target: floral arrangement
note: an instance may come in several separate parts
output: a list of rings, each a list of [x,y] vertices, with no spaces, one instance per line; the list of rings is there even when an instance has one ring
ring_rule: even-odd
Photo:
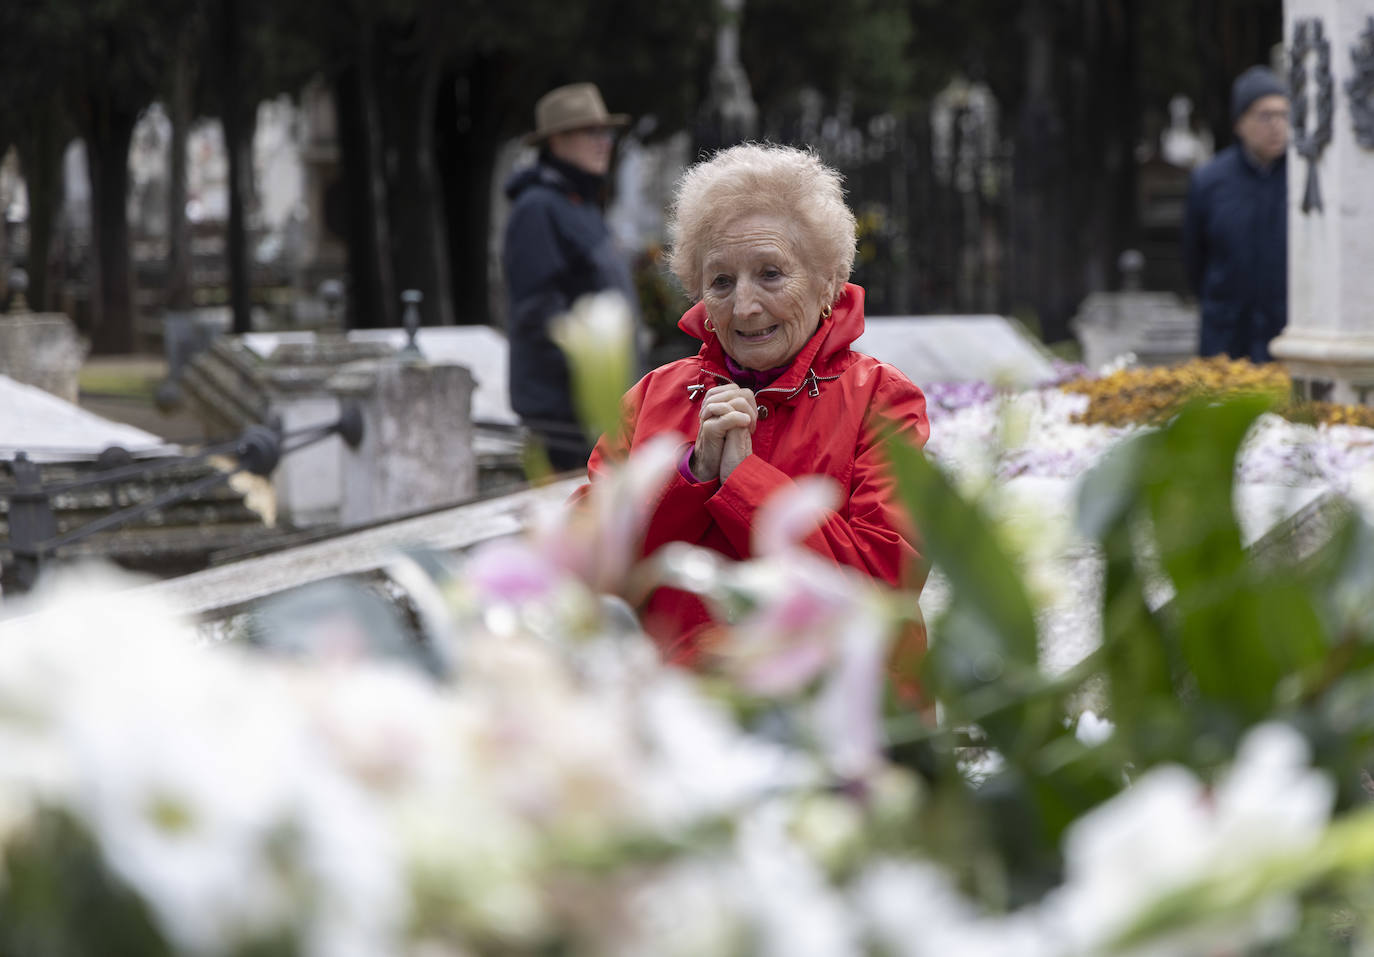
[[[1248,361],[1219,356],[1195,359],[1169,366],[1122,368],[1100,377],[1088,376],[1062,383],[1063,390],[1088,396],[1089,402],[1077,420],[1089,424],[1125,425],[1132,424],[1161,424],[1171,418],[1190,400],[1252,394],[1275,396],[1278,400],[1276,412],[1286,418],[1304,423],[1374,427],[1374,408],[1292,400],[1292,380],[1280,364],[1256,365]]]
[[[1374,413],[1362,407],[1334,406],[1317,416],[1324,404],[1284,405],[1292,386],[1282,368],[1224,359],[1197,360],[1169,368],[1119,369],[1094,378],[1080,368],[1066,367],[1040,387],[1017,392],[999,389],[984,382],[931,384],[925,388],[933,432],[927,448],[933,459],[955,478],[965,495],[981,496],[1015,478],[1079,479],[1122,439],[1168,422],[1191,401],[1258,396],[1270,402],[1241,447],[1236,465],[1236,480],[1244,484],[1307,487],[1329,490],[1350,499],[1374,516]]]
[[[1078,527],[1106,556],[1101,647],[1067,674],[1049,675],[1039,665],[1034,600],[988,514],[958,476],[899,443],[889,448],[902,496],[951,592],[919,676],[940,720],[888,693],[888,651],[917,604],[814,557],[798,545],[839,492],[808,481],[770,503],[756,530],[757,559],[736,565],[687,547],[635,563],[632,550],[655,486],[677,465],[673,443],[644,450],[575,509],[532,515],[525,534],[429,563],[428,668],[368,656],[361,621],[341,613],[321,622],[292,652],[196,642],[193,627],[128,584],[89,571],[54,580],[0,624],[0,953],[412,955],[533,954],[995,955],[1212,954],[1301,945],[1304,953],[1345,953],[1374,934],[1363,900],[1374,872],[1374,821],[1364,786],[1374,741],[1367,691],[1374,676],[1374,605],[1366,589],[1374,532],[1354,513],[1316,560],[1292,568],[1248,563],[1229,507],[1237,454],[1262,413],[1255,401],[1188,408],[1163,428],[1125,433],[1068,422],[1076,397],[1046,389],[1022,397],[988,396],[938,413],[936,455],[959,453],[949,425],[983,414],[1027,450],[1037,429],[1090,429],[1107,450],[1083,468]],[[693,674],[663,666],[626,604],[662,581],[700,592],[732,624],[707,669]],[[614,339],[626,317],[604,299],[579,310],[562,334],[571,354]],[[1104,688],[1104,718],[1072,704],[1093,683]],[[1150,576],[1163,572],[1174,586],[1167,608],[1151,599]],[[616,391],[584,375],[585,403]]]

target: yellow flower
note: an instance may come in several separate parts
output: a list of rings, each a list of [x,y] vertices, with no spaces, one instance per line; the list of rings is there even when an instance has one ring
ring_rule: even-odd
[[[1085,424],[1125,425],[1134,424],[1161,424],[1171,418],[1192,399],[1219,399],[1241,395],[1268,394],[1279,400],[1275,413],[1294,421],[1374,427],[1374,408],[1305,401],[1294,398],[1291,378],[1280,364],[1255,365],[1247,360],[1216,357],[1192,360],[1172,366],[1123,369],[1101,378],[1076,380],[1062,385],[1063,390],[1088,396],[1088,408],[1075,419]]]

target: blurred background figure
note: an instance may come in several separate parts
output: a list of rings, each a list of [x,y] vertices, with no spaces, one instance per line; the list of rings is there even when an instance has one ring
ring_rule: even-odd
[[[544,443],[552,466],[559,471],[585,467],[592,445],[575,413],[567,363],[550,335],[550,321],[567,311],[579,296],[610,289],[620,291],[633,306],[638,298],[627,262],[615,245],[602,213],[616,130],[629,122],[624,114],[609,114],[596,84],[579,83],[558,87],[540,98],[535,109],[536,128],[524,140],[540,149],[535,165],[515,171],[504,187],[513,204],[505,236],[503,261],[510,309],[508,331],[510,346],[509,386],[512,408]]]
[[[1270,361],[1269,342],[1283,330],[1287,317],[1286,151],[1289,137],[1289,103],[1286,84],[1269,68],[1255,65],[1237,77],[1232,88],[1231,113],[1237,141],[1192,175],[1183,233],[1183,253],[1191,285],[1199,298],[1201,313],[1200,355],[1207,356],[1222,354],[1264,363]]]

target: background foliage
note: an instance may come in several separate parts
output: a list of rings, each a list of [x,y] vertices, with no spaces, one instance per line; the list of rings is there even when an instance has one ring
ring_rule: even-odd
[[[637,135],[651,138],[686,128],[698,144],[722,142],[710,84],[720,10],[713,4],[674,0],[645,7],[618,0],[573,4],[532,0],[496,4],[431,0],[267,3],[262,0],[100,0],[15,0],[0,10],[0,150],[17,143],[35,195],[31,227],[39,248],[50,251],[61,148],[73,133],[88,139],[96,209],[93,295],[87,325],[99,349],[124,351],[133,344],[134,318],[125,232],[123,162],[133,121],[156,98],[168,102],[176,129],[203,115],[223,117],[233,170],[228,252],[236,329],[246,330],[252,281],[242,210],[252,190],[244,160],[258,100],[284,92],[296,95],[307,77],[320,74],[336,94],[343,166],[334,223],[349,247],[350,325],[395,325],[399,288],[421,288],[426,322],[491,322],[488,252],[493,165],[500,144],[529,128],[533,101],[551,86],[574,79],[598,81],[613,108],[638,117]],[[996,308],[1036,316],[1048,340],[1059,339],[1084,292],[1114,286],[1117,253],[1140,240],[1134,150],[1160,127],[1169,96],[1192,96],[1222,145],[1230,135],[1225,106],[1230,79],[1247,65],[1266,60],[1281,31],[1279,0],[978,0],[954,5],[927,0],[847,0],[837,3],[749,0],[740,14],[740,50],[765,135],[785,135],[803,92],[819,94],[826,113],[864,122],[888,113],[921,128],[932,97],[956,76],[987,83],[997,100],[1010,150],[1015,222],[997,281],[1006,289]],[[955,281],[942,275],[912,276],[917,311],[947,307],[936,293]],[[886,217],[909,232],[928,220],[950,235],[956,211],[932,206],[908,223],[892,209]],[[168,301],[178,303],[189,267],[184,238],[174,238]],[[48,306],[48,269],[32,269],[35,307]],[[949,262],[907,258],[907,270],[949,271]],[[856,207],[885,201],[877,194],[854,196]]]

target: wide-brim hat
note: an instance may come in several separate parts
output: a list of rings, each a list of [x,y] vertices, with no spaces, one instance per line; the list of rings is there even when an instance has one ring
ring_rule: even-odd
[[[623,127],[630,122],[627,114],[609,114],[598,87],[593,83],[586,82],[561,86],[547,93],[538,100],[535,109],[535,130],[525,135],[522,141],[527,145],[536,144],[554,134],[579,129],[603,127]]]

